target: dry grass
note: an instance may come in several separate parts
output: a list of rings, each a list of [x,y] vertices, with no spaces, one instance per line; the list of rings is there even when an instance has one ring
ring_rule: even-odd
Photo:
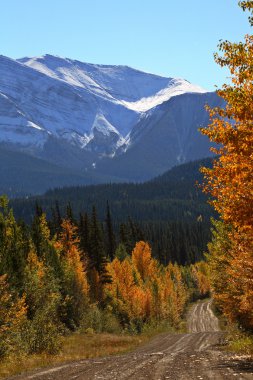
[[[32,355],[24,357],[12,357],[0,363],[0,379],[3,379],[12,375],[38,368],[55,365],[60,363],[87,358],[92,358],[117,354],[129,351],[135,348],[149,339],[146,335],[136,336],[105,334],[80,334],[76,333],[64,338],[63,341],[62,351],[57,355]]]

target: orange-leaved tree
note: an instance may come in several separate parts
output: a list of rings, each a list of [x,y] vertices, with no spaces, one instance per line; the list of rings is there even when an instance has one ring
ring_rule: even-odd
[[[131,324],[135,324],[138,330],[145,322],[166,319],[172,326],[178,326],[180,319],[182,316],[187,300],[187,292],[183,281],[180,267],[176,265],[171,264],[167,267],[158,264],[157,260],[151,257],[151,249],[146,242],[141,241],[137,242],[131,256],[127,257],[121,261],[117,258],[107,265],[107,269],[112,279],[111,283],[106,285],[106,293],[111,302],[114,312],[119,318],[123,325]]]
[[[221,42],[219,47],[223,55],[215,54],[215,60],[221,67],[226,66],[231,72],[231,83],[225,84],[217,92],[226,102],[225,109],[217,108],[210,110],[211,124],[206,128],[201,129],[201,132],[220,147],[211,149],[219,156],[214,160],[213,169],[202,168],[205,180],[204,191],[211,194],[213,207],[218,211],[224,226],[216,223],[216,232],[213,236],[213,240],[209,247],[211,268],[213,268],[213,280],[214,296],[225,314],[231,320],[237,320],[243,327],[253,329],[253,202],[253,69],[253,35],[246,35],[244,42],[232,43],[228,41]],[[249,10],[251,15],[253,14],[253,1],[242,1],[238,3],[243,10]],[[215,281],[218,275],[227,278],[229,282],[225,287],[219,287]],[[224,242],[225,234],[230,244]],[[253,18],[249,17],[250,24],[253,25]],[[222,262],[222,267],[219,268],[218,262]],[[223,249],[225,245],[227,249]]]

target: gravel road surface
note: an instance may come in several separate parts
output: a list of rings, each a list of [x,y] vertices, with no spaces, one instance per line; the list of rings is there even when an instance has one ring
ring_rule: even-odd
[[[253,364],[247,357],[243,357],[224,352],[220,347],[220,343],[223,338],[223,334],[219,329],[219,325],[218,320],[213,313],[211,309],[211,301],[197,302],[191,309],[188,316],[188,333],[182,334],[161,334],[144,346],[140,347],[133,352],[117,356],[105,357],[97,359],[88,359],[70,363],[51,368],[40,370],[24,375],[13,377],[10,379],[21,380],[27,379],[34,380],[143,380],[159,380],[170,379],[177,380],[181,379],[190,380],[203,380],[210,379],[214,380],[227,379],[240,379],[244,380],[253,379]]]

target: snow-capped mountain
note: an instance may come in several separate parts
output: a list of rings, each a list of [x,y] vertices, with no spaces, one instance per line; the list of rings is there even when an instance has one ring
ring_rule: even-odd
[[[145,112],[169,99],[174,96],[188,92],[194,93],[205,92],[201,88],[181,79],[166,78],[146,73],[124,66],[94,65],[48,55],[41,57],[14,60],[1,56],[0,61],[0,140],[31,148],[42,148],[50,136],[66,140],[84,149],[93,150],[102,154],[113,154],[118,147],[125,143],[126,137]]]
[[[161,173],[174,165],[196,158],[208,156],[208,142],[196,131],[200,126],[208,123],[208,116],[203,105],[209,102],[213,105],[219,105],[220,101],[215,93],[208,93],[198,86],[194,85],[183,79],[168,78],[144,72],[125,66],[100,65],[86,63],[50,55],[40,57],[20,59],[16,60],[0,55],[0,147],[12,151],[18,151],[43,160],[42,167],[45,161],[81,172],[87,182],[96,182],[108,180],[139,180],[148,178]],[[39,165],[37,160],[32,167]]]

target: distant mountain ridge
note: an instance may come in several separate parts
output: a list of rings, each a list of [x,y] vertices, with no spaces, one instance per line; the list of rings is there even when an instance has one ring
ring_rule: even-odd
[[[143,72],[126,66],[96,65],[50,55],[15,60],[0,55],[0,149],[18,151],[68,169],[74,170],[85,179],[86,183],[92,183],[94,176],[100,181],[113,179],[117,181],[132,180],[145,180],[163,172],[176,164],[207,156],[209,143],[197,133],[198,127],[208,124],[208,116],[204,108],[204,104],[220,105],[221,101],[215,93],[209,93],[183,79],[167,78]]]

